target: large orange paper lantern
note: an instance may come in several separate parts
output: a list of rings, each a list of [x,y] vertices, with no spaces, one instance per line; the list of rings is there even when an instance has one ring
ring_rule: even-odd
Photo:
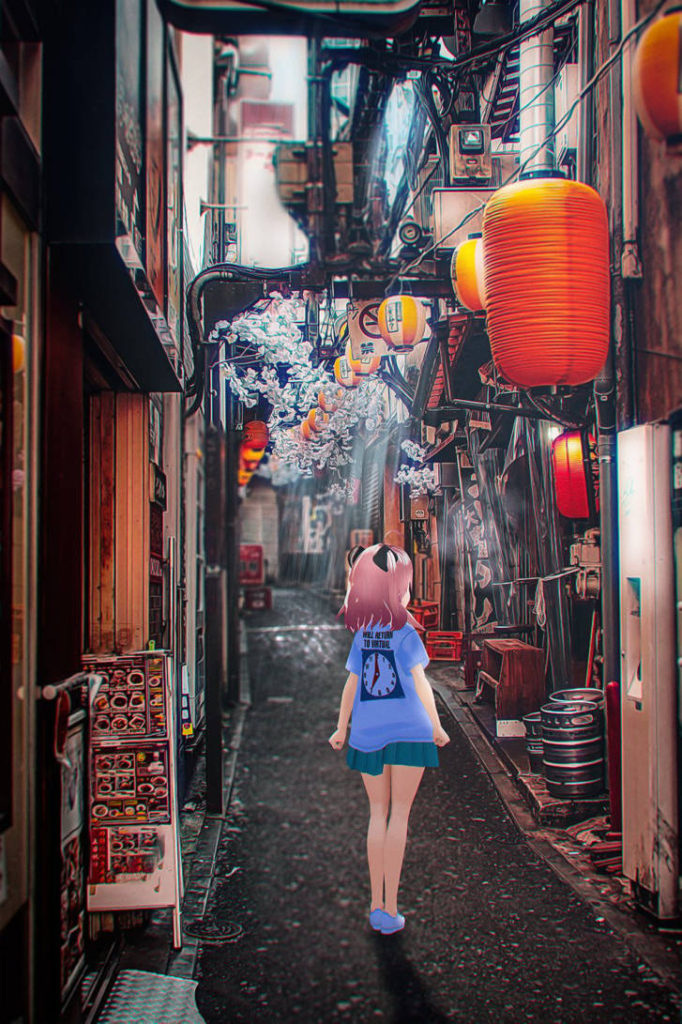
[[[582,182],[553,178],[523,180],[499,189],[487,203],[483,220],[483,237],[488,331],[494,363],[508,382],[524,387],[583,384],[595,378],[605,362],[609,341],[609,245],[606,206],[597,192]]]
[[[569,430],[558,436],[552,443],[551,454],[554,476],[555,493],[557,508],[561,515],[573,519],[587,519],[590,514],[588,487],[592,486],[592,481],[586,478],[582,436],[580,431]],[[594,464],[595,439],[590,435],[589,442],[591,448],[590,459]],[[596,510],[600,506],[596,495],[595,502]]]
[[[451,277],[454,290],[461,305],[472,311],[480,311],[484,309],[486,304],[484,272],[483,245],[481,237],[467,239],[454,250],[451,262]]]
[[[678,10],[668,14],[649,26],[642,35],[634,55],[632,71],[633,97],[638,116],[647,135],[667,142],[669,147],[682,148],[682,11]]]
[[[427,310],[423,302],[408,295],[397,295],[385,299],[378,308],[378,328],[383,339],[388,346],[397,351],[408,351],[416,344],[424,340],[425,336]]]

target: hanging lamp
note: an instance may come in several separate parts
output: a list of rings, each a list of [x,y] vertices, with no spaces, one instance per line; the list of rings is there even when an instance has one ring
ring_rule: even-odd
[[[451,262],[451,277],[454,290],[460,304],[471,311],[477,312],[485,309],[486,301],[484,271],[483,244],[480,234],[470,237],[455,248]]]
[[[318,407],[314,407],[308,412],[307,421],[310,427],[311,431],[317,434],[321,433],[325,426],[327,426],[329,422],[329,415]]]
[[[350,340],[346,345],[345,355],[353,372],[360,377],[366,377],[374,373],[379,369],[381,361],[381,356],[362,356],[358,358],[353,357]]]
[[[353,370],[346,356],[341,356],[336,359],[334,363],[334,377],[338,384],[347,389],[358,387],[360,379]]]
[[[333,392],[321,390],[318,394],[318,404],[322,410],[330,413],[336,411],[339,407],[343,399],[343,390],[337,387]]]
[[[576,385],[595,379],[605,362],[609,341],[609,247],[607,214],[604,202],[595,190],[580,182],[558,178],[529,178],[501,188],[490,198],[483,216],[483,246],[488,329],[494,362],[505,380],[522,387],[550,385]]]
[[[383,339],[388,346],[398,352],[411,350],[414,345],[425,339],[427,311],[423,302],[409,295],[395,295],[387,298],[380,304],[378,312],[378,328]]]
[[[677,152],[682,151],[682,8],[670,12],[646,28],[640,39],[634,55],[632,71],[633,96],[636,110],[646,134],[655,139],[665,140],[668,148]]]
[[[557,509],[563,517],[574,519],[585,519],[590,517],[590,505],[587,488],[593,486],[593,482],[586,477],[582,435],[580,431],[570,430],[562,433],[552,442],[551,455]],[[596,447],[596,440],[590,434],[589,439],[590,451],[589,456],[592,464],[595,460],[594,451]],[[598,494],[595,499],[595,508],[599,510]],[[598,479],[596,472],[592,479]]]
[[[244,423],[242,434],[243,443],[249,447],[256,449],[265,449],[269,440],[269,431],[266,423],[259,420],[252,420]]]

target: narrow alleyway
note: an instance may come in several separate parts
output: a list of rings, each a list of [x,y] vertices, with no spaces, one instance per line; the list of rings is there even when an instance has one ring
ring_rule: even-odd
[[[404,933],[389,938],[374,933],[367,926],[368,894],[365,855],[366,802],[360,778],[347,770],[343,756],[331,750],[326,741],[334,727],[350,638],[325,601],[308,591],[276,591],[273,611],[247,616],[252,706],[246,721],[230,810],[223,828],[211,908],[219,921],[239,924],[244,932],[235,943],[202,946],[198,972],[197,1004],[208,1024],[242,1022],[439,1022],[615,1022],[674,1021],[679,1016],[673,997],[612,931],[530,851],[458,728],[440,708],[452,742],[441,753],[441,769],[427,771],[414,807],[403,875],[401,909],[408,919]]]

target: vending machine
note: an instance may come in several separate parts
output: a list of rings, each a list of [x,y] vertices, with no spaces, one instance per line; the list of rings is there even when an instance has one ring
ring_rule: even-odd
[[[666,423],[649,423],[618,433],[619,542],[621,621],[621,676],[623,871],[632,882],[637,902],[662,921],[678,916],[679,839],[678,810],[675,627],[671,477],[671,430]]]
[[[175,754],[176,748],[172,658],[167,652],[153,651],[117,656],[86,656],[83,667],[93,675],[89,693],[90,710],[88,791],[90,857],[87,893],[88,911],[96,912],[173,907],[173,941],[176,948],[181,946],[180,904],[183,884],[179,841]]]

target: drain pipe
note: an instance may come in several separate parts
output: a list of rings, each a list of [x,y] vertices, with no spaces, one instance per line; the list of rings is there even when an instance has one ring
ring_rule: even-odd
[[[520,159],[521,177],[536,177],[551,176],[555,168],[555,151],[554,136],[550,134],[554,126],[554,93],[551,84],[554,75],[553,28],[549,27],[538,34],[520,41],[519,101],[520,135]],[[544,12],[550,5],[550,0],[520,0],[520,22],[521,26]]]

